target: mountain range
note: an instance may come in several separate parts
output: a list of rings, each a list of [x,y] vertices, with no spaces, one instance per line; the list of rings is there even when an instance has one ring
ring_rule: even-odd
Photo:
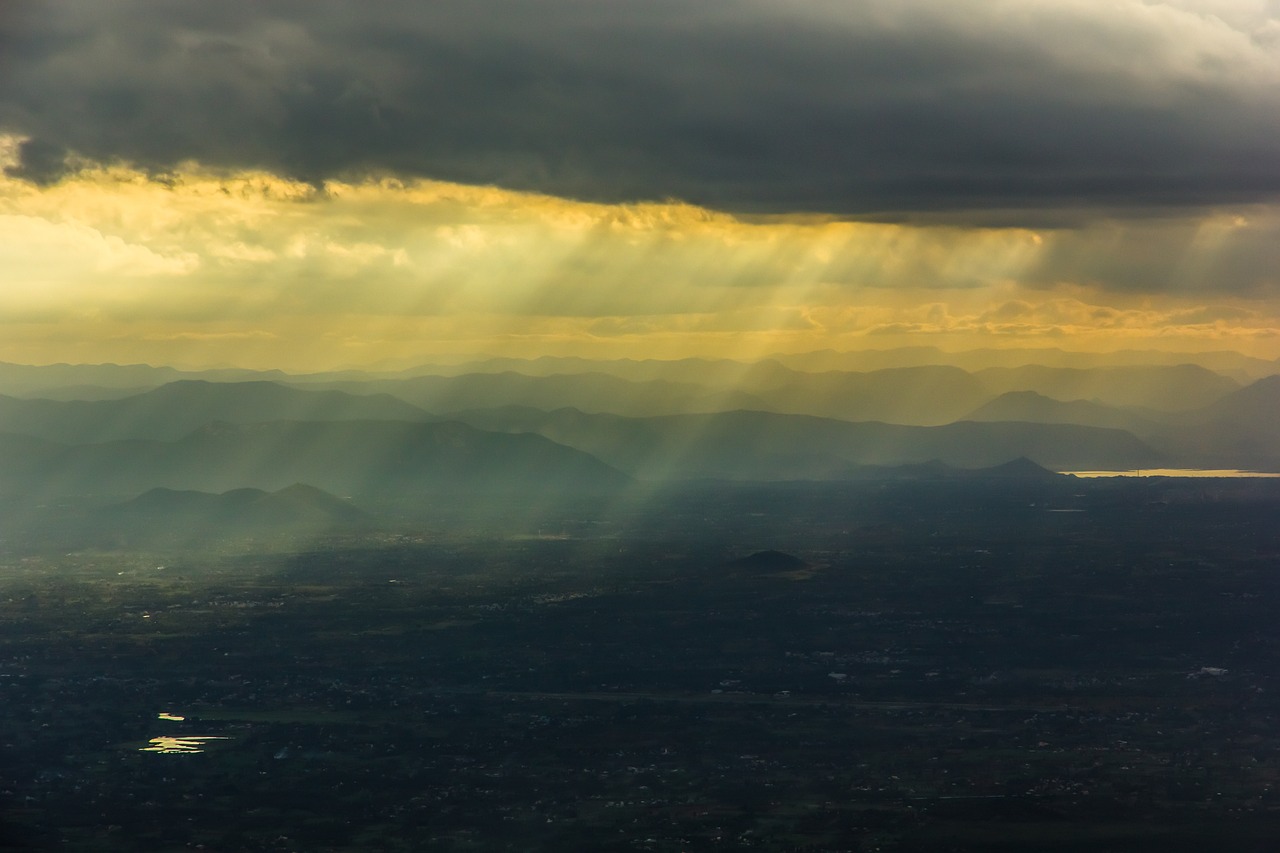
[[[278,421],[255,424],[211,423],[176,441],[133,439],[74,445],[40,444],[38,456],[17,465],[8,457],[0,469],[0,491],[48,498],[66,495],[128,495],[156,488],[224,492],[245,487],[274,491],[302,481],[336,494],[380,498],[446,493],[457,494],[612,491],[626,486],[630,479],[597,459],[536,435],[499,435],[456,423],[418,423],[390,421],[311,422]],[[0,450],[10,443],[23,450],[23,441],[0,441]]]
[[[300,482],[336,495],[387,502],[425,494],[594,494],[625,490],[633,480],[818,480],[951,476],[953,470],[989,468],[1019,459],[1052,470],[1212,467],[1280,469],[1280,374],[1243,384],[1235,377],[1268,363],[1236,360],[1234,377],[1197,364],[991,365],[970,370],[946,364],[896,365],[867,371],[799,370],[801,364],[824,366],[836,360],[816,353],[812,359],[634,361],[588,362],[573,359],[493,360],[452,366],[434,375],[353,372],[303,375],[230,370],[199,373],[143,366],[0,366],[0,388],[28,395],[0,395],[0,492],[42,499],[70,495],[163,496],[198,513],[218,515],[221,507],[174,495],[191,491],[244,497],[237,489],[256,489],[273,495]],[[57,392],[47,398],[30,396],[42,382]]]
[[[1152,467],[1167,460],[1139,439],[1123,431],[1061,424],[959,422],[933,428],[747,411],[637,418],[583,413],[569,408],[548,413],[522,407],[455,413],[450,416],[484,429],[519,434],[534,432],[562,444],[583,450],[640,479],[714,478],[752,480],[843,479],[859,477],[861,467],[908,465],[931,461],[959,467],[989,467],[1022,456],[1054,470]]]
[[[56,441],[71,443],[95,443],[125,439],[177,440],[212,422],[247,423],[283,420],[306,421],[394,420],[417,421],[428,419],[427,413],[400,399],[381,394],[359,395],[320,390],[298,390],[275,382],[261,381],[221,383],[204,380],[181,380],[121,399],[60,401],[0,396],[0,431],[38,435]]]

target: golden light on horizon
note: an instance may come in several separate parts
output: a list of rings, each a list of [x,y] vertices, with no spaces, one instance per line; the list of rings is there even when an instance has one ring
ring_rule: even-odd
[[[749,220],[679,202],[610,205],[438,181],[375,179],[315,187],[260,171],[221,173],[192,164],[158,178],[122,165],[81,164],[80,169],[47,186],[0,177],[0,315],[8,329],[0,359],[19,362],[130,361],[319,369],[472,354],[670,357],[693,355],[751,358],[779,351],[870,348],[922,342],[950,348],[1049,344],[1091,350],[1144,346],[1181,349],[1226,347],[1279,356],[1276,288],[1258,285],[1257,252],[1224,266],[1223,255],[1280,233],[1280,216],[1272,208],[1129,224],[1102,221],[1071,230],[854,221],[800,216]],[[1176,244],[1180,255],[1176,280],[1131,282],[1124,273]],[[9,137],[0,150],[11,161],[17,144]],[[1248,282],[1220,281],[1228,273]]]

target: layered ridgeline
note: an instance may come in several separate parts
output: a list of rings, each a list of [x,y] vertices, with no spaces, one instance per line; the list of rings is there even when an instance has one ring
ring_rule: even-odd
[[[35,435],[52,440],[75,444],[128,439],[176,440],[214,422],[237,423],[259,423],[273,421],[420,421],[428,419],[428,413],[402,400],[381,393],[365,396],[330,391],[298,390],[274,382],[260,381],[221,383],[204,380],[184,380],[118,399],[73,400],[67,401],[0,397],[0,431]]]
[[[455,413],[456,418],[488,430],[507,430],[515,434],[534,432],[571,447],[579,448],[638,478],[649,480],[704,478],[747,480],[832,480],[887,476],[884,468],[936,461],[953,468],[985,468],[1023,457],[1052,470],[1082,470],[1089,467],[1129,469],[1164,464],[1166,458],[1133,435],[1119,430],[1069,425],[1006,422],[986,423],[964,422],[926,427],[744,411],[633,418],[563,409],[549,413],[527,408],[504,408]]]
[[[274,491],[301,481],[338,495],[377,500],[441,493],[468,494],[614,491],[627,485],[629,478],[590,455],[532,434],[507,435],[480,430],[458,422],[426,423],[386,421],[299,422],[279,421],[253,424],[210,423],[175,441],[132,439],[70,445],[10,435],[0,441],[0,452],[6,456],[0,478],[0,491],[45,499],[73,495],[124,495],[157,488],[219,492],[245,487]]]
[[[338,390],[365,396],[380,393],[436,413],[510,405],[639,416],[750,410],[918,425],[939,425],[959,420],[1003,393],[1032,391],[1058,401],[1091,400],[1107,405],[1171,412],[1203,407],[1257,379],[1280,372],[1280,365],[1240,358],[1237,369],[1217,372],[1195,364],[1144,364],[1084,367],[1064,365],[996,366],[970,370],[947,364],[905,365],[863,370],[802,370],[774,358],[751,364],[732,360],[600,361],[543,358],[529,361],[493,359],[452,366],[426,366],[392,374],[345,372],[285,377],[279,373],[228,376],[228,371],[180,375],[185,379],[223,382],[257,380],[281,382],[299,387]],[[14,397],[88,400],[124,397],[174,382],[174,370],[141,366],[21,366],[0,364],[0,393]]]
[[[1021,458],[1052,470],[1206,467],[1280,469],[1280,367],[1260,360],[1210,353],[1214,366],[1160,362],[1087,365],[1060,352],[1052,365],[1000,364],[990,352],[957,355],[955,364],[912,364],[922,353],[911,349],[885,366],[863,371],[826,369],[848,355],[819,353],[747,363],[727,360],[585,362],[573,359],[493,360],[388,373],[256,374],[245,371],[186,373],[143,366],[0,366],[0,493],[43,499],[71,495],[136,496],[156,488],[220,494],[247,487],[272,492],[300,483],[359,500],[390,500],[422,494],[589,494],[622,490],[637,479],[830,480],[894,476],[941,476],[946,470],[994,467]]]

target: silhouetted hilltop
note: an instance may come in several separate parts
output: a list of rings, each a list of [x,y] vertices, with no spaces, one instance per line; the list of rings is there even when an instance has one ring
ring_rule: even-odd
[[[1148,408],[1166,412],[1187,411],[1211,404],[1239,388],[1239,384],[1227,377],[1194,364],[1079,368],[1066,368],[1031,365],[1010,368],[998,367],[978,371],[974,375],[994,395],[1015,391],[1033,391],[1056,400],[1086,400],[1110,406]]]
[[[146,543],[156,544],[251,536],[292,537],[367,530],[374,524],[369,515],[351,503],[311,486],[296,484],[274,492],[253,488],[240,488],[218,494],[199,491],[154,488],[131,500],[101,509],[95,518],[106,536],[135,545]]]
[[[259,515],[268,519],[279,516],[300,520],[315,517],[319,517],[337,522],[353,524],[366,521],[369,515],[348,501],[315,487],[301,483],[296,483],[285,488],[269,494],[255,502],[255,510]]]
[[[775,550],[765,550],[728,562],[728,566],[736,569],[757,572],[778,572],[793,571],[808,568],[809,564],[796,556]]]
[[[1024,456],[999,465],[973,471],[972,475],[983,478],[1029,481],[1043,481],[1055,479],[1062,476],[1056,472],[1049,470],[1029,459]]]
[[[212,514],[222,511],[236,511],[268,495],[266,491],[254,488],[241,488],[218,494],[189,489],[175,489],[157,486],[134,498],[109,508],[108,512],[131,513],[184,515],[191,514]]]
[[[1141,436],[1157,425],[1152,419],[1117,407],[1086,400],[1060,401],[1034,391],[1010,391],[997,397],[964,416],[963,420],[986,422],[1000,421],[1068,424],[1125,430]],[[1150,412],[1156,416],[1160,413]]]

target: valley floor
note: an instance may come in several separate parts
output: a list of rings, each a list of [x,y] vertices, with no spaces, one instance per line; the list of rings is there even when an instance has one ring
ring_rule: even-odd
[[[178,553],[103,551],[5,553],[0,591],[0,849],[125,850],[851,850],[1268,851],[1280,834],[1280,646],[1273,625],[1280,599],[1280,487],[1273,483],[1100,482],[1003,486],[962,484],[689,488],[611,517],[574,516],[504,531],[444,517],[295,550],[230,548]],[[738,559],[768,548],[801,558],[802,567]],[[189,740],[186,754],[144,751],[160,738]]]

